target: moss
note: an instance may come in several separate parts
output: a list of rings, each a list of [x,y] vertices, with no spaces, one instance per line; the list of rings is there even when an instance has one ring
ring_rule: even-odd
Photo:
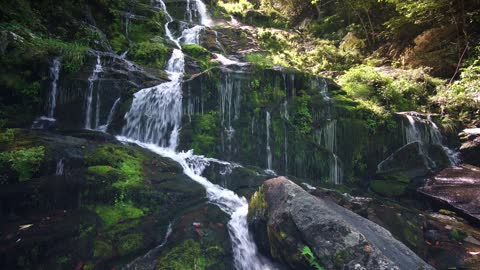
[[[351,255],[349,251],[347,250],[339,250],[341,251],[337,251],[334,257],[334,266],[337,268],[342,268],[345,264],[346,262],[350,261],[351,257]]]
[[[188,239],[183,242],[162,255],[158,261],[157,266],[157,270],[189,270],[193,269],[200,270],[210,269],[212,267],[216,266],[218,260],[220,256],[219,249],[217,248],[212,249],[208,248],[204,251],[199,243],[191,239]],[[206,252],[210,250],[215,252],[208,253]]]
[[[143,235],[138,233],[134,234],[129,234],[121,237],[118,242],[119,242],[118,249],[119,254],[123,256],[141,248],[143,243]]]
[[[370,186],[374,192],[389,197],[395,197],[403,195],[406,191],[407,183],[397,181],[387,180],[375,180],[370,183]]]
[[[274,64],[272,59],[270,55],[263,53],[250,53],[246,55],[246,60],[256,66],[260,68],[264,68],[273,67]]]
[[[137,44],[132,47],[129,54],[132,59],[133,60],[139,63],[150,67],[162,69],[165,65],[169,52],[170,51],[168,47],[162,44],[158,41],[145,41]]]
[[[41,164],[45,156],[45,149],[42,145],[37,147],[34,147],[25,149],[21,149],[9,152],[0,153],[0,162],[8,164],[11,168],[11,169],[17,173],[19,181],[23,181],[31,179],[34,174],[38,172]]]
[[[87,153],[85,157],[87,164],[90,165],[89,171],[101,176],[105,176],[114,177],[115,182],[113,186],[123,191],[128,188],[135,187],[140,187],[144,185],[143,164],[144,157],[137,152],[122,145],[113,145],[107,144],[99,147],[94,151]]]
[[[96,258],[104,258],[109,257],[113,255],[113,250],[112,245],[104,241],[100,240],[96,240],[94,241],[93,250],[93,256]]]
[[[196,116],[193,120],[193,127],[195,132],[192,136],[192,143],[191,147],[197,152],[207,156],[214,156],[216,152],[216,148],[218,144],[218,138],[217,140],[219,130],[218,121],[218,112],[210,112],[208,113]]]
[[[456,229],[452,229],[450,233],[450,238],[454,241],[458,242],[462,242],[468,235],[466,233]]]
[[[257,215],[258,214],[262,216],[264,216],[267,210],[267,203],[265,197],[264,186],[262,185],[257,192],[255,192],[250,201],[249,205],[248,218],[251,219],[253,214]]]
[[[204,70],[209,68],[216,65],[215,64],[215,63],[211,61],[211,60],[213,56],[208,50],[200,45],[194,44],[184,44],[183,46],[182,44],[182,49],[185,54],[191,57],[200,63],[202,69]]]
[[[144,216],[144,211],[134,206],[132,203],[121,202],[112,206],[108,205],[99,205],[95,207],[95,211],[101,218],[104,223],[107,227],[115,225],[121,221],[131,219],[136,219],[140,218]]]

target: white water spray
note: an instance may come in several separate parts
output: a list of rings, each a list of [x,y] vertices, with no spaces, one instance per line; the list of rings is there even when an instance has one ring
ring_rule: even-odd
[[[97,54],[97,61],[92,73],[92,74],[88,79],[89,84],[88,87],[87,102],[86,107],[86,111],[85,128],[88,129],[92,129],[91,116],[92,112],[92,105],[94,86],[95,82],[98,80],[99,76],[100,73],[103,72],[103,66],[102,68],[101,58],[99,54]]]

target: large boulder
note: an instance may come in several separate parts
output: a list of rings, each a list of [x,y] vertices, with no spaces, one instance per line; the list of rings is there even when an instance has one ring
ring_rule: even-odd
[[[278,177],[267,181],[253,197],[249,206],[249,224],[260,250],[274,258],[283,262],[292,269],[428,269],[433,269],[404,245],[393,237],[388,231],[372,222],[330,201],[323,200],[311,195],[289,180],[283,177]]]

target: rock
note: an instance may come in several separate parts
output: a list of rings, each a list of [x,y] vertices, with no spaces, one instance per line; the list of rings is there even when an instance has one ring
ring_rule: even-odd
[[[404,245],[397,240],[385,229],[329,201],[314,197],[289,180],[283,177],[267,180],[254,196],[249,206],[249,224],[254,234],[255,239],[261,251],[278,260],[282,261],[292,269],[317,269],[321,267],[328,269],[433,269]]]
[[[471,165],[480,166],[480,128],[476,128],[472,129],[466,129],[458,135],[461,137],[462,143],[460,150],[462,160],[466,163]]]
[[[427,175],[430,171],[430,166],[428,160],[423,151],[421,144],[418,142],[414,142],[404,146],[398,150],[378,165],[377,174],[381,175],[385,175],[396,174],[400,173],[411,179],[415,177]]]
[[[480,224],[480,168],[469,165],[464,165],[457,167],[450,167],[443,170],[431,178],[427,179],[425,186],[418,189],[419,192],[434,202],[449,206],[451,208],[456,210],[475,222]]]

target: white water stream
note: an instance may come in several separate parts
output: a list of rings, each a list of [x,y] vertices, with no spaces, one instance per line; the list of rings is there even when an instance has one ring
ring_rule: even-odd
[[[240,270],[261,270],[272,269],[269,262],[257,253],[257,248],[249,232],[247,222],[248,204],[246,199],[237,195],[232,191],[212,183],[202,175],[203,170],[212,162],[218,162],[224,165],[228,163],[206,158],[202,156],[193,155],[193,151],[183,152],[176,152],[182,116],[182,84],[185,65],[184,55],[181,49],[181,43],[198,43],[198,33],[205,26],[212,25],[212,21],[208,15],[205,4],[199,0],[195,0],[196,8],[203,26],[197,26],[184,30],[180,38],[175,39],[169,29],[169,24],[173,21],[163,1],[156,0],[165,12],[168,20],[165,26],[167,37],[180,48],[174,50],[166,68],[170,81],[151,88],[141,90],[135,94],[131,109],[125,116],[126,124],[123,130],[123,136],[118,136],[117,139],[124,142],[134,143],[162,156],[170,158],[181,165],[185,174],[195,181],[205,187],[210,202],[217,205],[226,213],[231,216],[228,227],[232,243],[235,267]]]

